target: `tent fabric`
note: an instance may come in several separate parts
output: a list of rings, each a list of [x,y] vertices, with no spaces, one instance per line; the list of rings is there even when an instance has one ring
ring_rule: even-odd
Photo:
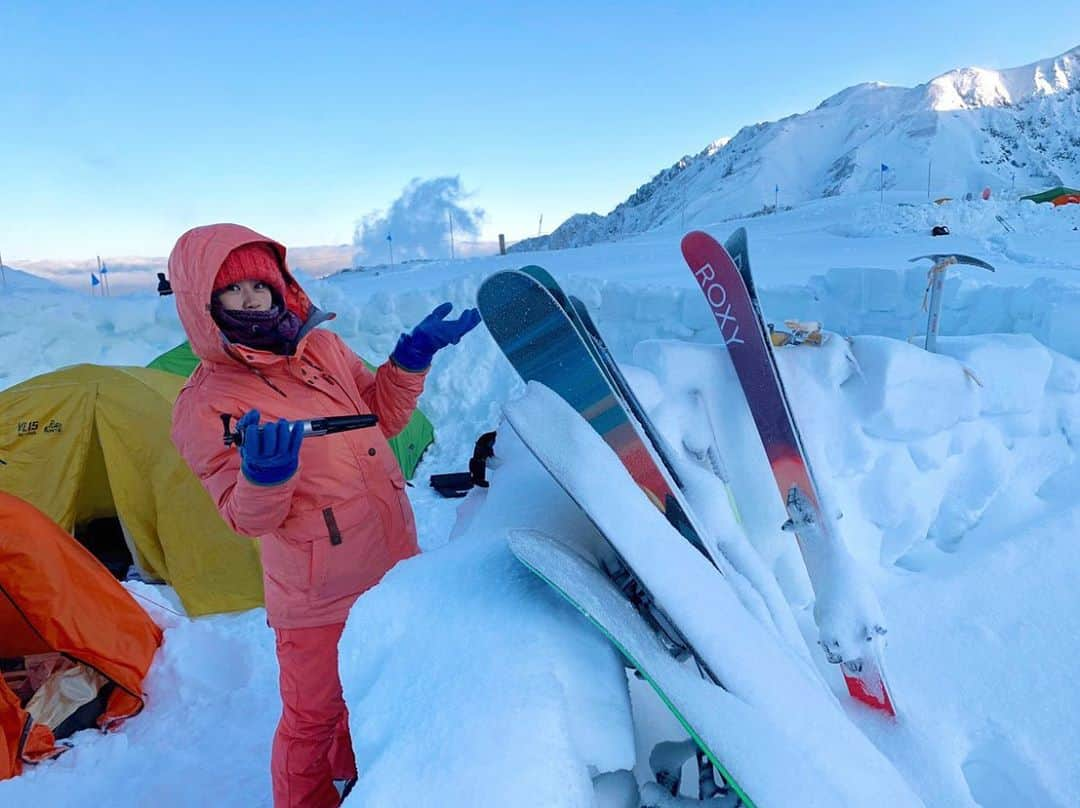
[[[189,343],[185,341],[157,357],[149,363],[146,367],[167,372],[184,377],[190,376],[200,360],[192,351]]]
[[[16,496],[0,491],[0,657],[13,658],[52,650],[93,669],[115,685],[97,722],[105,730],[143,709],[142,682],[162,641],[162,632],[135,600],[86,549],[39,509]],[[22,762],[51,754],[49,733],[34,726],[12,691],[0,680],[0,780],[20,773]]]
[[[402,432],[388,441],[405,479],[411,480],[424,452],[434,439],[434,431],[429,419],[417,408]],[[190,344],[186,341],[156,358],[147,367],[187,377],[191,375],[200,360],[191,350]],[[376,367],[363,360],[368,369],[374,371]],[[318,413],[313,413],[311,417],[316,417]]]
[[[1030,200],[1038,203],[1047,202],[1051,202],[1056,205],[1066,204],[1066,201],[1058,201],[1074,195],[1080,199],[1080,190],[1070,188],[1063,186],[1057,186],[1039,193],[1020,197],[1024,200]]]
[[[58,746],[52,733],[48,727],[34,723],[29,715],[21,706],[19,698],[0,679],[0,781],[16,776],[22,772],[23,763],[33,763],[53,757],[62,752],[64,748]]]
[[[27,500],[69,532],[95,518],[117,517],[132,540],[137,567],[173,586],[189,615],[199,615],[254,608],[263,604],[262,574],[256,542],[231,532],[212,501],[170,441],[172,405],[185,380],[176,374],[136,367],[111,367],[83,364],[40,375],[0,393],[0,489]]]

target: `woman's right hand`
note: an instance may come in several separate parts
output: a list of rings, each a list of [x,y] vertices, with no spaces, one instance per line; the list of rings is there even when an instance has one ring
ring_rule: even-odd
[[[260,412],[254,409],[245,413],[236,424],[243,438],[239,449],[242,459],[241,470],[245,477],[256,485],[271,486],[283,483],[292,477],[298,467],[300,447],[304,436],[304,423],[281,419],[275,423],[259,424]]]

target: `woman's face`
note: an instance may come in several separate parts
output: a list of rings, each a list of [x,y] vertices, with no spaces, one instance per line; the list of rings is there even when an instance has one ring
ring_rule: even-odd
[[[229,286],[219,294],[219,300],[223,308],[227,310],[239,310],[268,311],[272,305],[272,296],[270,287],[260,280],[242,280]]]

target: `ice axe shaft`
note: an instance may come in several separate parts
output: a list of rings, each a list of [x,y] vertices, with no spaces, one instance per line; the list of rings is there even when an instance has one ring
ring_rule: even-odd
[[[945,275],[948,267],[959,264],[979,267],[994,272],[995,268],[988,263],[974,257],[961,254],[931,254],[916,257],[909,260],[931,259],[934,263],[929,272],[928,296],[928,316],[926,336],[924,347],[928,352],[935,352],[940,325],[940,312],[942,303]]]
[[[378,422],[378,417],[373,414],[358,414],[343,416],[332,416],[299,421],[303,426],[302,430],[305,437],[319,436],[375,426]],[[224,442],[226,446],[241,446],[243,442],[243,433],[239,430],[231,431],[230,426],[231,415],[227,413],[221,413],[224,430]]]

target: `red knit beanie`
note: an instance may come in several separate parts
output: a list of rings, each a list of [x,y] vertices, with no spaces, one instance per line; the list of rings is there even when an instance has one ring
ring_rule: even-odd
[[[217,273],[213,288],[216,294],[231,285],[243,280],[256,280],[265,283],[279,300],[283,300],[285,296],[285,286],[277,253],[273,246],[265,242],[256,242],[243,245],[229,252]]]

